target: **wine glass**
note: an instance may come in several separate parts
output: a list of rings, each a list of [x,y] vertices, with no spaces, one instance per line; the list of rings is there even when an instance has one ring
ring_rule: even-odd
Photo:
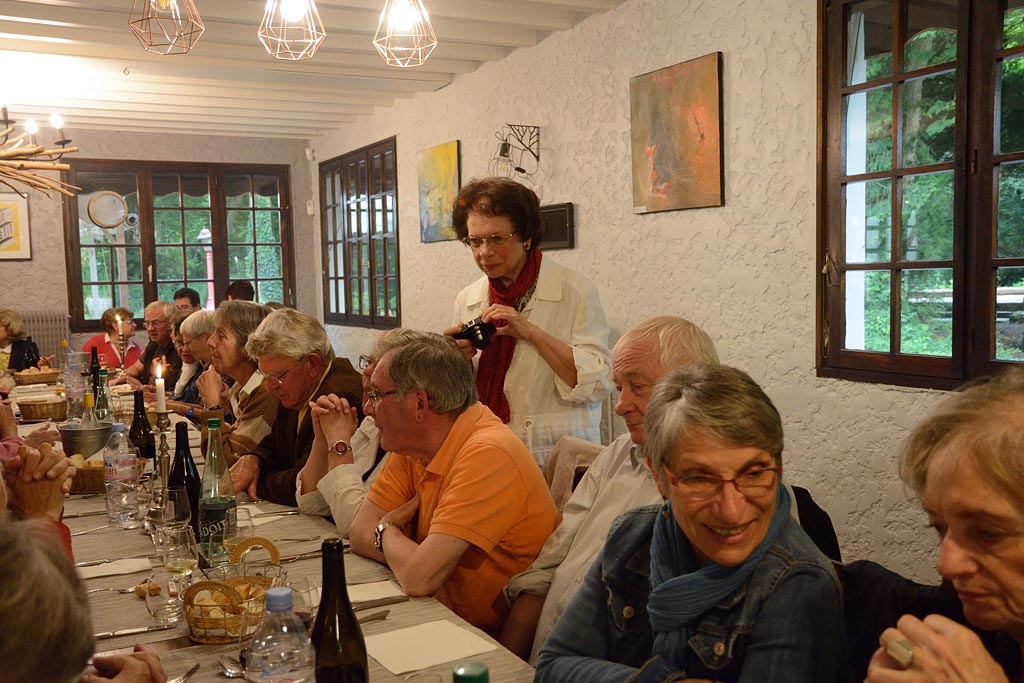
[[[292,588],[293,598],[293,613],[299,617],[308,633],[312,627],[318,605],[315,585],[306,577],[289,577],[283,585]]]
[[[148,590],[145,591],[145,600],[147,609],[153,618],[160,624],[170,624],[179,621],[184,613],[184,606],[180,594],[184,588],[181,583],[183,575],[170,573],[165,570],[154,570],[147,578],[146,582]]]
[[[179,589],[184,590],[189,584],[192,571],[198,566],[199,556],[196,540],[192,528],[186,524],[175,524],[162,527],[159,531],[163,538],[163,547],[164,569],[169,573],[179,577]]]
[[[166,524],[187,525],[191,520],[191,507],[186,488],[182,487],[172,487],[166,490],[166,494],[164,512],[164,520]]]
[[[223,545],[229,555],[239,543],[256,535],[250,511],[246,508],[235,508],[227,510],[225,518]]]

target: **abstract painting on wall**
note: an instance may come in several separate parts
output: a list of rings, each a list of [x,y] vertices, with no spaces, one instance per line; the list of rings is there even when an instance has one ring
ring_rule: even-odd
[[[717,52],[629,79],[630,101],[633,199],[634,213],[643,213],[724,205],[724,182],[722,158],[721,52]]]
[[[31,260],[31,250],[28,207],[27,199],[16,193],[0,193],[0,260]]]
[[[425,243],[457,239],[452,225],[452,206],[461,185],[460,171],[459,140],[454,140],[419,152],[417,163],[418,191],[421,241]]]

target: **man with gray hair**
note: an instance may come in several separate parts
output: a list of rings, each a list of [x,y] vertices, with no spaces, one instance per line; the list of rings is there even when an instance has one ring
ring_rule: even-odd
[[[353,406],[362,406],[362,387],[360,375],[346,358],[336,358],[324,328],[316,318],[290,308],[284,308],[271,312],[248,339],[246,351],[250,357],[255,358],[267,389],[276,394],[280,404],[272,429],[273,451],[266,455],[244,455],[230,468],[235,491],[252,490],[253,483],[259,498],[286,505],[296,505],[296,480],[309,455],[314,439],[314,431],[310,414],[310,404],[322,396],[332,394],[344,398]],[[350,447],[343,440],[330,445],[334,450],[343,452]]]
[[[153,301],[144,308],[144,325],[150,341],[139,360],[127,368],[123,377],[111,380],[110,384],[128,383],[135,389],[152,384],[156,376],[156,365],[162,365],[162,375],[167,386],[173,387],[181,370],[182,361],[173,345],[171,320],[176,311],[174,303],[162,301]]]
[[[350,536],[352,551],[389,565],[406,594],[414,596],[432,595],[470,623],[491,634],[498,635],[509,610],[500,593],[508,578],[530,564],[557,523],[557,512],[541,472],[523,442],[478,399],[472,368],[450,337],[423,333],[383,355],[372,374],[364,408],[376,420],[381,445],[391,453],[351,525]]]
[[[644,419],[651,390],[673,368],[695,363],[718,363],[718,356],[711,338],[695,324],[678,317],[660,316],[645,321],[623,334],[612,350],[612,378],[619,393],[614,410],[625,421],[628,432],[617,438],[598,455],[564,507],[562,522],[545,544],[539,556],[527,570],[513,577],[503,591],[513,608],[499,641],[521,657],[535,661],[540,646],[575,594],[581,580],[603,546],[611,522],[620,514],[635,507],[661,502],[661,497],[641,452],[645,442]]]

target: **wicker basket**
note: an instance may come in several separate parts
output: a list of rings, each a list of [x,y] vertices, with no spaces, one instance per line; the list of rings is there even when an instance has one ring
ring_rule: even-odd
[[[13,373],[14,380],[17,385],[22,385],[37,384],[41,383],[46,384],[54,383],[59,379],[61,372],[59,369],[48,369],[34,372],[26,371],[21,371]]]
[[[265,592],[275,582],[271,577],[252,576],[229,578],[217,581],[202,581],[192,584],[182,595],[186,619],[190,630],[189,638],[196,643],[217,644],[236,642],[252,636],[265,613]]]
[[[55,396],[47,399],[23,399],[18,402],[22,422],[45,421],[43,420],[60,421],[65,420],[67,415],[67,402],[59,397]]]
[[[80,494],[101,493],[105,493],[104,470],[101,462],[98,466],[77,468],[74,478],[72,482],[71,494]],[[146,465],[149,461],[145,459],[140,458],[137,460],[138,470],[141,473]]]

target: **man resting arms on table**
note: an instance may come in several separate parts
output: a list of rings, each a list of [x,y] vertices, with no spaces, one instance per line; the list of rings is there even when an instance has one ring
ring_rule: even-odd
[[[522,442],[486,407],[478,402],[472,368],[449,337],[423,333],[380,358],[374,371],[364,408],[376,420],[382,446],[391,453],[351,526],[350,540],[353,551],[389,565],[406,594],[414,596],[432,595],[470,623],[493,635],[499,634],[509,609],[501,590],[511,576],[529,566],[557,524],[557,512],[539,468]]]

